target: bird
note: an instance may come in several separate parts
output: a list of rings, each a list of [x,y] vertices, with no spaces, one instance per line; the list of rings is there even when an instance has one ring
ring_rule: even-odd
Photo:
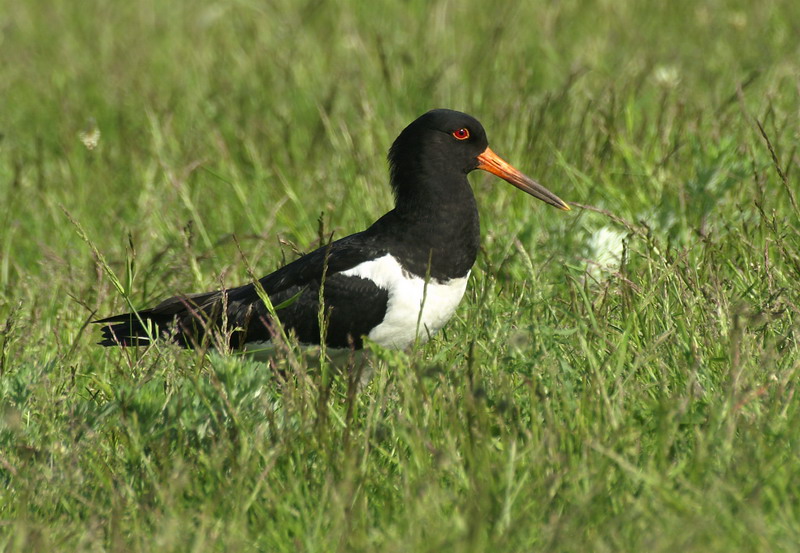
[[[301,345],[326,347],[335,350],[361,350],[366,338],[384,348],[403,350],[424,343],[441,329],[453,315],[464,294],[480,245],[480,225],[477,203],[466,175],[477,169],[492,173],[532,196],[561,210],[570,211],[566,202],[492,152],[483,125],[471,115],[447,109],[435,109],[421,115],[401,131],[389,150],[390,183],[396,206],[363,231],[327,243],[258,280],[233,288],[201,293],[176,295],[152,307],[100,319],[102,338],[100,346],[146,346],[157,340],[165,340],[190,349],[214,344],[221,334],[230,350],[258,349],[273,344],[280,332],[274,314],[285,332],[294,336]],[[264,293],[273,307],[269,309]]]

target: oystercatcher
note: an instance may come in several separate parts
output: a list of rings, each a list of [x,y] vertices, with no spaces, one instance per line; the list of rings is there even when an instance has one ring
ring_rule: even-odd
[[[489,147],[484,127],[472,116],[455,111],[437,108],[419,117],[401,132],[388,153],[395,207],[367,229],[325,245],[253,283],[231,289],[172,297],[153,307],[102,319],[103,346],[144,346],[157,337],[191,348],[211,344],[211,337],[223,335],[233,349],[247,349],[254,344],[270,343],[277,330],[256,286],[261,286],[273,305],[283,328],[295,335],[300,344],[319,345],[323,339],[328,348],[362,349],[364,336],[384,347],[404,349],[418,340],[422,344],[452,317],[463,295],[479,246],[479,212],[466,174],[478,168],[498,176],[531,195],[562,210],[571,209],[560,198],[498,157]],[[327,323],[320,328],[320,313]]]

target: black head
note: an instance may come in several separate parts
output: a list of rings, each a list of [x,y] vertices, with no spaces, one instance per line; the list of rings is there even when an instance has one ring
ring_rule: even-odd
[[[479,166],[477,156],[487,148],[488,142],[483,126],[475,118],[460,112],[444,109],[437,109],[428,112],[418,118],[406,127],[397,138],[390,149],[389,158],[393,176],[399,176],[409,171],[417,172],[422,169],[443,174],[465,174]]]
[[[398,201],[405,196],[418,196],[422,188],[431,189],[435,187],[444,190],[454,186],[459,187],[468,186],[465,175],[475,169],[483,169],[496,175],[543,201],[561,209],[570,210],[566,203],[540,185],[505,162],[490,149],[484,128],[477,119],[464,113],[446,109],[434,109],[422,115],[405,128],[396,139],[389,152],[393,190]]]

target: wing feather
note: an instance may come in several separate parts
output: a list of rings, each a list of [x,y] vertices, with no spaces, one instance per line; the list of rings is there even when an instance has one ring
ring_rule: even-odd
[[[327,321],[326,343],[332,347],[361,347],[361,337],[382,320],[389,294],[367,279],[338,274],[386,252],[374,246],[367,233],[358,233],[319,248],[260,279],[260,284],[274,305],[286,304],[276,314],[285,328],[293,332],[301,343],[317,344],[320,340],[319,316],[319,296],[324,274],[323,294]],[[233,289],[174,296],[153,307],[133,313],[124,313],[96,321],[103,324],[101,346],[124,346],[145,345],[157,336],[163,336],[185,347],[196,347],[209,342],[215,331],[228,330],[231,346],[242,347],[246,342],[268,340],[273,336],[274,326],[266,307],[259,297],[254,282]]]

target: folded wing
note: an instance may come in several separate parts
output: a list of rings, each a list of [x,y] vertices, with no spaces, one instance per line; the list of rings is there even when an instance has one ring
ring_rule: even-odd
[[[367,279],[339,274],[385,252],[373,246],[367,234],[358,233],[320,248],[292,262],[259,280],[260,285],[278,310],[277,315],[285,329],[295,334],[301,343],[320,344],[320,312],[325,322],[325,340],[329,347],[362,347],[361,338],[383,319],[388,301],[388,292]],[[213,335],[224,336],[233,348],[242,348],[246,343],[269,341],[274,337],[275,325],[253,282],[236,288],[197,294],[181,295],[170,298],[153,307],[132,313],[126,313],[95,321],[103,325],[101,346],[127,346],[146,345],[156,337],[168,339],[186,348],[214,345]],[[324,300],[320,311],[320,294]]]

